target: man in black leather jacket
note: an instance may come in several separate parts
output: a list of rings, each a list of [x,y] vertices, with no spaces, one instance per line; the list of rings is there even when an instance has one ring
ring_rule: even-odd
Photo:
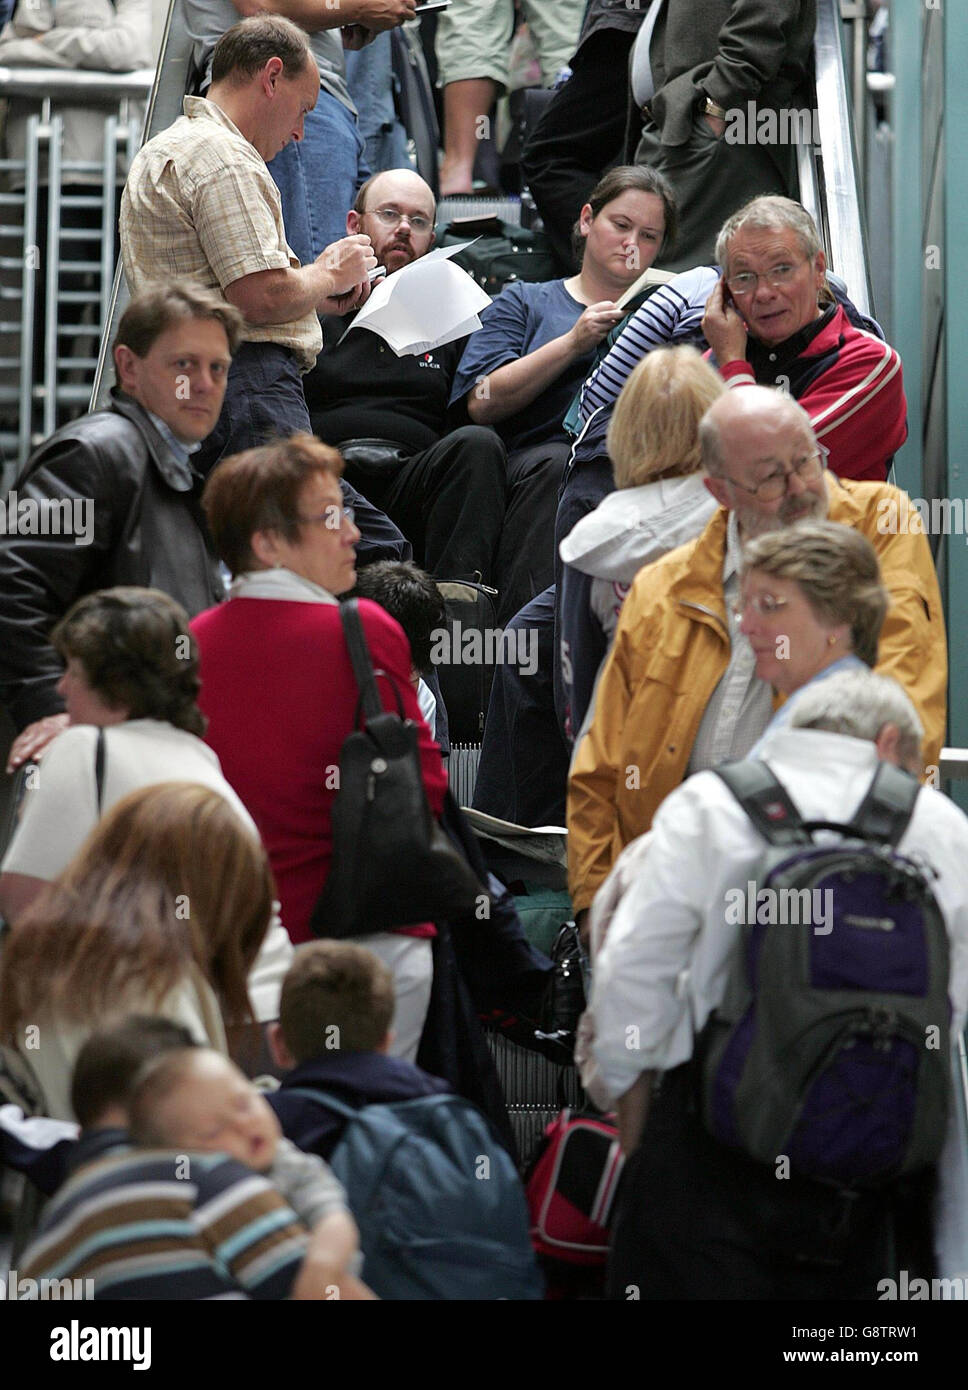
[[[10,752],[8,771],[37,754],[68,721],[56,688],[63,666],[47,639],[51,628],[77,598],[102,587],[133,585],[158,588],[176,598],[192,616],[222,598],[222,585],[198,501],[201,480],[192,466],[192,454],[212,430],[221,410],[229,367],[242,330],[241,314],[212,292],[189,282],[171,281],[133,298],[120,323],[113,348],[117,382],[109,408],[83,416],[58,430],[28,460],[0,510],[0,695],[19,733]]]

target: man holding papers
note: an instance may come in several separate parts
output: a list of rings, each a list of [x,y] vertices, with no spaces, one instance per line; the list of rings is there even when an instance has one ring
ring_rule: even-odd
[[[323,350],[304,384],[314,431],[343,452],[347,478],[398,524],[414,546],[416,556],[437,579],[472,578],[476,573],[489,583],[505,512],[506,464],[504,445],[490,428],[459,424],[467,415],[447,405],[467,334],[426,351],[398,353],[369,322],[353,328],[356,314],[323,318]],[[368,234],[378,263],[391,278],[429,253],[434,243],[435,200],[427,183],[410,170],[389,170],[365,182],[347,219],[347,234]],[[436,342],[441,338],[440,308],[429,291],[421,340]]]

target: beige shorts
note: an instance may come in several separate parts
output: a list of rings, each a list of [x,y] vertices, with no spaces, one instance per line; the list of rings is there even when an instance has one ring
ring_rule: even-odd
[[[513,36],[513,0],[452,0],[451,6],[441,12],[436,34],[436,48],[439,70],[439,85],[472,78],[490,77],[503,87],[507,84],[509,48]],[[559,70],[566,65],[575,52],[586,0],[522,0],[523,10],[538,54],[544,86],[550,86]]]

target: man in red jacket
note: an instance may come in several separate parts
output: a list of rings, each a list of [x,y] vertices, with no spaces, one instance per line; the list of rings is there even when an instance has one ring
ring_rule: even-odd
[[[889,344],[852,324],[825,284],[826,261],[813,220],[800,204],[777,195],[754,198],[725,222],[717,240],[716,255],[724,275],[708,300],[702,327],[721,373],[731,388],[752,384],[780,387],[795,397],[809,416],[817,440],[829,451],[831,468],[843,477],[883,483],[893,455],[907,438],[906,411],[900,357]]]

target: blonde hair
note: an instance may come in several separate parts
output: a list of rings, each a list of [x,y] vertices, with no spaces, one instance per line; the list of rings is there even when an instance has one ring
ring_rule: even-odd
[[[719,375],[703,359],[693,346],[677,346],[652,350],[635,367],[619,395],[608,430],[607,445],[617,489],[637,486],[659,478],[687,476],[700,468],[699,423],[706,411],[726,389]]]

